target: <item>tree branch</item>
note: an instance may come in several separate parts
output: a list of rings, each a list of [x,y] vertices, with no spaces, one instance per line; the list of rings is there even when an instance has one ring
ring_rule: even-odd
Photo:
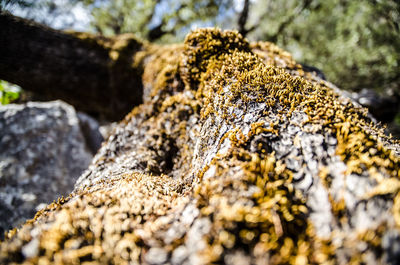
[[[165,30],[163,29],[165,25],[166,25],[168,21],[166,18],[167,17],[162,17],[160,24],[154,27],[149,31],[147,35],[147,39],[151,42],[155,41],[159,39],[166,34],[172,34],[176,31],[175,30],[174,28],[170,30]],[[179,11],[186,7],[186,4],[183,3],[182,5],[181,3],[174,13],[176,14],[175,16],[175,20],[176,18],[178,22],[182,22],[183,21],[179,14]]]
[[[133,68],[133,55],[142,48],[142,43],[131,35],[122,35],[112,39],[92,35],[84,33],[68,33],[52,29],[43,25],[7,14],[0,13],[0,78],[21,86],[25,89],[33,92],[43,99],[61,99],[73,105],[80,110],[112,120],[120,119],[134,106],[142,101],[141,67]],[[123,57],[118,55],[124,53]]]
[[[250,31],[246,30],[246,25],[248,18],[250,2],[249,0],[245,0],[243,6],[243,8],[239,16],[238,23],[239,33],[240,33],[245,37],[249,32]]]
[[[140,25],[140,32],[144,32],[153,19],[154,16],[156,12],[156,8],[158,4],[159,4],[161,0],[155,0],[154,4],[150,13],[146,16],[145,21],[145,22]]]

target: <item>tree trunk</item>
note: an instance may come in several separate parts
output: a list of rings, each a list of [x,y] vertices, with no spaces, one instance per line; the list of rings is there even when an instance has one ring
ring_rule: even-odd
[[[132,107],[141,103],[142,99],[141,65],[134,62],[134,54],[145,48],[143,44],[131,35],[123,35],[112,39],[95,36],[89,34],[57,31],[39,24],[0,12],[0,79],[20,85],[25,89],[34,92],[37,97],[44,99],[61,99],[73,105],[78,109],[96,116],[102,116],[108,119],[117,120],[121,119]]]
[[[73,193],[48,206],[20,229],[9,232],[0,247],[0,262],[80,263],[86,261],[97,261],[101,263],[190,264],[226,263],[233,264],[382,263],[398,263],[400,255],[400,166],[398,142],[388,138],[369,119],[365,110],[355,105],[331,84],[303,71],[286,52],[269,43],[249,43],[235,32],[207,29],[194,32],[186,38],[185,44],[159,48],[148,59],[143,72],[144,102],[127,115],[95,157],[90,167],[80,178]]]

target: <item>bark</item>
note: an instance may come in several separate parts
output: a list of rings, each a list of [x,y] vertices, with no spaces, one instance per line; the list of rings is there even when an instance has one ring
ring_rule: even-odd
[[[141,76],[142,72],[140,64],[134,66],[134,55],[143,48],[143,44],[131,35],[125,35],[112,39],[81,33],[69,33],[55,30],[36,23],[3,13],[0,13],[0,78],[19,85],[43,99],[61,99],[73,105],[78,109],[96,116],[103,116],[108,119],[117,120],[122,118],[132,107],[142,102],[142,87]]]
[[[187,37],[184,45],[161,47],[150,54],[143,73],[144,103],[134,109],[119,125],[97,154],[88,170],[78,180],[74,192],[49,206],[21,228],[7,233],[5,242],[0,244],[0,263],[65,263],[69,264],[90,261],[124,264],[204,264],[215,263],[238,264],[382,263],[397,264],[400,256],[400,180],[399,143],[385,136],[367,115],[366,111],[341,94],[335,86],[303,70],[288,53],[269,43],[249,43],[235,32],[207,29],[194,32]]]
[[[245,0],[243,4],[243,7],[241,12],[240,13],[238,21],[238,30],[241,35],[245,37],[250,31],[246,29],[246,25],[248,18],[250,6],[250,2],[249,0]]]

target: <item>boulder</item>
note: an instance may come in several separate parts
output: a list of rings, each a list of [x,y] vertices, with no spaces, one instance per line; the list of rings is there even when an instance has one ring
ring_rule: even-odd
[[[143,74],[144,103],[137,107],[120,122],[95,156],[91,164],[78,180],[74,190],[69,196],[49,205],[21,228],[7,233],[6,241],[0,244],[0,262],[77,264],[87,262],[110,264],[396,264],[400,261],[400,143],[387,137],[368,115],[367,111],[342,94],[334,85],[305,70],[291,58],[290,54],[270,43],[250,43],[236,32],[213,29],[202,29],[189,34],[184,45],[159,46],[144,56],[146,63]]]
[[[92,155],[88,148],[83,135],[78,117],[73,107],[60,101],[55,101],[46,103],[30,102],[19,105],[13,104],[0,106],[0,232],[3,236],[4,231],[21,224],[29,218],[33,218],[36,211],[55,200],[60,196],[65,195],[72,191],[76,180],[92,159]]]

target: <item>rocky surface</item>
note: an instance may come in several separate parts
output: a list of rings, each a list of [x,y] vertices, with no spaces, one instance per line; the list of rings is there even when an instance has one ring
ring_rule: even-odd
[[[77,117],[79,121],[79,124],[82,134],[84,137],[85,142],[84,142],[93,155],[98,151],[101,146],[101,145],[104,140],[103,134],[101,132],[101,127],[98,121],[90,116],[82,112],[77,112]]]
[[[378,94],[375,90],[363,88],[360,92],[352,92],[349,96],[363,106],[369,109],[369,112],[380,121],[384,122],[388,122],[392,121],[399,110],[399,98],[394,93],[382,95]]]
[[[194,32],[187,37],[184,45],[156,47],[145,55],[144,82],[144,103],[132,111],[116,128],[77,182],[74,192],[38,213],[34,221],[26,223],[19,231],[8,232],[6,241],[0,245],[0,262],[61,263],[73,264],[88,261],[121,264],[301,264],[313,263],[336,264],[397,264],[400,259],[400,174],[399,143],[385,136],[363,108],[339,92],[333,85],[306,71],[287,53],[270,43],[249,43],[235,32],[207,29]]]
[[[85,170],[92,159],[92,155],[87,147],[77,114],[71,106],[60,101],[43,103],[30,103],[18,105],[12,104],[0,107],[0,231],[2,235],[8,230],[23,223],[28,219],[33,218],[37,210],[44,207],[60,196],[70,194],[79,175]]]
[[[386,131],[387,135],[392,134],[396,139],[400,139],[400,126],[398,121],[396,121],[396,115],[399,115],[400,111],[400,96],[396,94],[393,90],[389,89],[385,89],[385,93],[382,95],[373,90],[364,88],[360,92],[356,92],[348,93],[350,97],[361,105],[367,108],[372,115],[379,121],[387,125]]]

